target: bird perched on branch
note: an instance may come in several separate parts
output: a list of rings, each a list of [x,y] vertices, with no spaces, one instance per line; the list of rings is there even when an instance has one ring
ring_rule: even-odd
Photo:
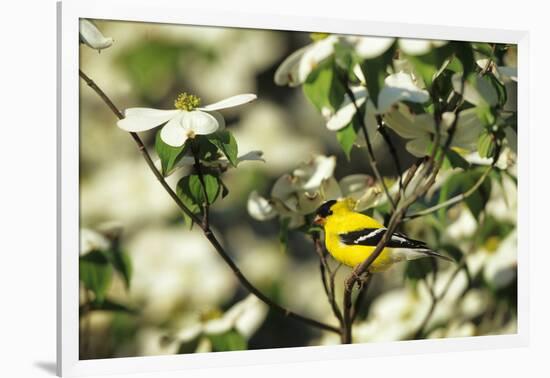
[[[350,267],[355,267],[368,258],[388,229],[371,217],[352,211],[355,203],[353,199],[329,200],[319,207],[315,215],[314,223],[323,227],[325,236],[325,245],[329,253],[338,261]],[[426,257],[436,257],[451,261],[453,260],[430,249],[424,242],[412,239],[400,233],[393,233],[382,252],[369,267],[368,271],[373,272],[385,271],[395,263],[405,260],[411,260]]]

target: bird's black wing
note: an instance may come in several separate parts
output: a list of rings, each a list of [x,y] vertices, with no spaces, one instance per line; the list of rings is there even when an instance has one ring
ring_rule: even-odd
[[[380,241],[385,234],[387,230],[386,228],[366,228],[359,230],[353,231],[339,235],[341,242],[347,245],[359,245],[375,247]],[[386,246],[392,248],[430,249],[424,242],[412,239],[400,233],[393,233]]]

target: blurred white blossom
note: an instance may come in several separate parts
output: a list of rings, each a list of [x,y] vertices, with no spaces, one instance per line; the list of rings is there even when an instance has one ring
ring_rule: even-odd
[[[111,46],[114,40],[110,37],[105,37],[101,32],[94,24],[93,22],[87,19],[81,18],[79,22],[79,32],[80,42],[85,44],[91,48],[100,51]]]
[[[84,255],[90,252],[97,250],[103,251],[109,249],[111,243],[107,237],[100,233],[91,229],[87,228],[82,228],[80,231],[80,255]]]
[[[243,113],[238,126],[232,130],[235,137],[239,143],[239,150],[245,151],[260,150],[264,152],[262,156],[269,163],[260,168],[272,174],[280,174],[294,167],[297,161],[300,161],[314,151],[322,151],[320,141],[313,138],[305,137],[297,133],[298,125],[286,111],[272,102],[259,100],[253,107],[247,108]]]
[[[212,312],[210,316],[202,317],[199,313],[189,319],[179,327],[179,329],[168,334],[164,333],[164,343],[175,353],[180,343],[191,343],[198,338],[196,351],[207,352],[211,351],[211,346],[206,337],[209,335],[222,335],[227,332],[235,330],[246,339],[250,339],[266,318],[268,310],[268,307],[255,296],[250,293],[246,298],[236,303],[223,314],[217,314]]]
[[[355,51],[362,59],[370,59],[375,58],[381,55],[387,51],[391,46],[395,40],[394,38],[382,37],[348,37],[349,42],[354,42]]]
[[[334,44],[338,41],[338,37],[332,35],[320,40],[315,41],[309,45],[303,47],[289,55],[279,66],[275,73],[274,80],[277,85],[287,85],[294,87],[304,83],[308,76],[315,68],[319,63],[334,53]]]
[[[400,38],[398,42],[398,46],[403,53],[414,56],[423,55],[429,52],[434,48],[438,48],[447,45],[448,41],[428,39],[418,39],[404,38]]]
[[[127,249],[133,263],[133,276],[131,290],[131,296],[136,303],[140,303],[141,310],[144,316],[159,323],[173,315],[178,315],[182,308],[188,310],[200,310],[205,307],[218,304],[230,297],[236,288],[236,280],[230,271],[216,253],[213,248],[200,232],[183,230],[180,225],[170,228],[143,230],[129,241]]]
[[[484,279],[488,282],[495,288],[499,289],[507,286],[516,278],[517,272],[517,232],[514,230],[502,241],[496,251],[488,253],[485,261],[484,272]]]
[[[98,169],[81,181],[81,200],[83,205],[81,209],[81,220],[87,224],[94,224],[112,219],[118,220],[131,231],[134,226],[162,221],[171,216],[177,214],[177,209],[162,187],[158,183],[139,155],[130,159],[122,159],[118,161],[114,161],[103,169]],[[167,181],[173,185],[177,182],[170,176]]]
[[[431,306],[432,299],[424,280],[418,282],[415,288],[409,285],[404,287],[384,292],[375,298],[370,308],[368,318],[354,326],[354,337],[356,342],[385,341],[393,341],[407,339],[413,336],[420,328]],[[445,293],[438,302],[425,328],[426,331],[436,325],[442,325],[447,326],[451,320],[467,321],[486,309],[487,302],[480,302],[478,297],[467,296],[463,297],[464,292],[468,286],[468,278],[466,273],[462,270],[454,276],[455,265],[450,267],[438,273],[433,289],[436,296],[440,296]],[[426,279],[431,282],[434,278],[431,273]],[[430,337],[437,337],[438,333],[434,333]]]

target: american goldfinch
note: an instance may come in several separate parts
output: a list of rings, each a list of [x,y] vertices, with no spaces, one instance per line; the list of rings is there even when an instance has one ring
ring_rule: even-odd
[[[373,218],[353,211],[355,202],[351,199],[342,199],[337,201],[331,200],[326,202],[318,208],[314,222],[324,228],[325,245],[329,253],[338,261],[350,267],[355,267],[367,259],[383,236],[387,229]],[[395,263],[405,260],[410,260],[432,256],[442,258],[453,262],[453,260],[430,249],[424,242],[412,239],[400,233],[394,233],[384,249],[369,268],[369,272],[379,272],[387,270]]]

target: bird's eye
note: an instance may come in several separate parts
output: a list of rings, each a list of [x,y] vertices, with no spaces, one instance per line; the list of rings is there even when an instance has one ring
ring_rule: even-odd
[[[331,209],[332,205],[337,202],[333,200],[331,200],[326,202],[318,208],[317,213],[318,215],[322,217],[326,217],[332,215],[333,213]]]

